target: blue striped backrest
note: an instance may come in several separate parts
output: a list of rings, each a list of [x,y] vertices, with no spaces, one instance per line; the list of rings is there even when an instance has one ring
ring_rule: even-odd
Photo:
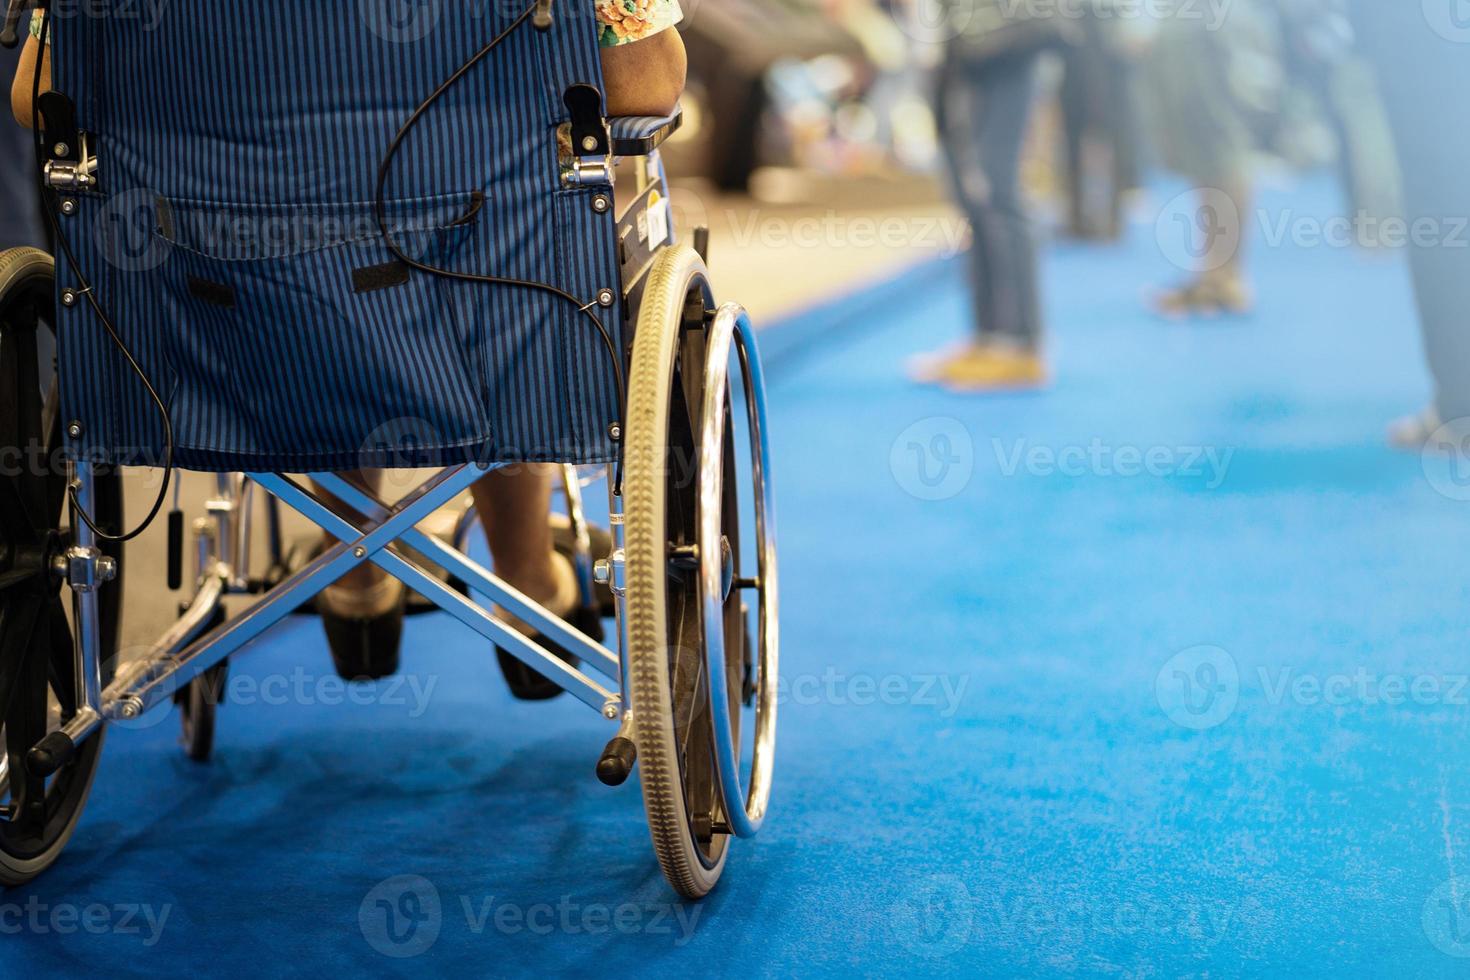
[[[538,292],[442,279],[395,265],[379,234],[372,205],[381,160],[396,132],[420,102],[524,9],[520,0],[294,0],[289,5],[222,0],[174,0],[161,6],[101,0],[93,16],[56,16],[52,28],[56,88],[75,102],[80,129],[93,134],[101,187],[61,222],[97,297],[171,407],[179,464],[188,468],[293,470],[531,459],[592,463],[610,458],[608,424],[617,417],[610,361],[593,325],[572,304]],[[606,187],[562,187],[555,130],[567,118],[561,94],[575,82],[602,86],[591,3],[562,0],[549,33],[524,24],[425,115],[396,156],[386,194],[388,223],[406,252],[428,265],[547,283],[590,303],[603,288],[619,291],[613,214],[592,205]],[[63,410],[83,428],[70,450],[118,463],[157,463],[161,452],[162,424],[93,313],[82,303],[62,311]],[[598,314],[620,340],[620,309]],[[62,289],[78,283],[63,261],[57,269]]]

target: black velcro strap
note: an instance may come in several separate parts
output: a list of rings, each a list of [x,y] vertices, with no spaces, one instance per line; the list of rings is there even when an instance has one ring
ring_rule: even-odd
[[[399,260],[380,265],[358,268],[352,271],[353,292],[363,293],[404,285],[409,281],[410,267]]]
[[[235,292],[232,287],[195,277],[190,275],[187,280],[190,294],[196,298],[215,305],[227,308],[233,308],[236,304]]]

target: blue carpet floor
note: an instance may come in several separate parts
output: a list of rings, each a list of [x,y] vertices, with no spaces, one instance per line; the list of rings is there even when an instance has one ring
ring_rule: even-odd
[[[581,704],[510,702],[482,645],[439,616],[410,621],[404,685],[369,690],[362,705],[315,686],[329,664],[316,621],[290,621],[235,667],[263,683],[223,709],[217,761],[201,768],[179,757],[173,717],[111,736],[91,807],[64,861],[34,886],[0,895],[0,938],[0,976],[732,975],[1464,976],[1470,962],[1470,602],[1463,545],[1470,521],[1450,472],[1383,448],[1383,424],[1427,397],[1406,275],[1399,258],[1321,246],[1255,243],[1260,311],[1242,320],[1167,325],[1141,312],[1141,284],[1172,276],[1149,224],[1120,247],[1051,249],[1046,273],[1058,381],[1047,394],[979,400],[913,387],[902,378],[905,355],[961,337],[967,307],[954,269],[865,312],[867,329],[786,350],[773,375],[784,572],[784,697],[775,812],[759,841],[739,844],[720,890],[699,907],[674,903],[653,862],[636,785],[608,791],[590,777],[606,729]],[[1270,192],[1262,203],[1274,215],[1329,217],[1332,197],[1312,183]]]

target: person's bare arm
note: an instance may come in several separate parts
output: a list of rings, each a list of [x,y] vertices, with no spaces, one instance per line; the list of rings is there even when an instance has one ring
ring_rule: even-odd
[[[669,115],[674,109],[686,86],[687,56],[682,39],[677,30],[669,29],[634,43],[603,48],[601,54],[609,116]]]
[[[51,84],[49,53],[43,56],[42,46],[36,37],[28,37],[23,48],[18,68],[11,87],[11,106],[14,117],[20,124],[29,128],[35,124],[32,117],[34,84],[37,61],[41,59],[41,92],[49,92]]]

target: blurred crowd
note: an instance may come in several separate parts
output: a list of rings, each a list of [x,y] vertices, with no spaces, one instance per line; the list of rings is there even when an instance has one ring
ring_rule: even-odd
[[[1037,258],[1038,219],[1046,233],[1105,243],[1124,234],[1129,207],[1151,181],[1173,178],[1191,189],[1194,203],[1180,208],[1202,245],[1184,281],[1155,284],[1149,296],[1154,312],[1176,319],[1247,314],[1255,307],[1247,223],[1262,170],[1325,171],[1333,176],[1350,227],[1445,225],[1470,212],[1465,98],[1470,88],[1470,31],[1454,0],[1392,3],[1381,0],[726,0],[701,6],[686,31],[716,43],[739,37],[729,61],[693,58],[695,75],[730,86],[729,63],[747,67],[741,96],[717,118],[744,120],[721,137],[739,141],[739,151],[719,154],[714,176],[725,188],[741,188],[757,163],[774,161],[831,174],[901,172],[938,174],[971,228],[966,260],[975,324],[969,340],[914,360],[915,379],[973,393],[1038,388],[1050,382]],[[1434,403],[1390,427],[1391,442],[1419,449],[1442,424],[1470,417],[1470,340],[1459,325],[1470,303],[1470,252],[1411,235],[1407,248],[1436,396]]]
[[[938,179],[967,219],[972,236],[965,260],[973,298],[974,331],[956,347],[915,358],[912,373],[919,381],[977,393],[1043,387],[1050,381],[1037,257],[1038,232],[1106,243],[1125,234],[1129,208],[1149,182],[1170,173],[1194,190],[1197,205],[1186,210],[1206,240],[1226,236],[1230,246],[1180,282],[1153,284],[1152,305],[1158,313],[1179,319],[1248,313],[1254,304],[1244,223],[1261,166],[1329,170],[1339,186],[1342,213],[1358,219],[1470,216],[1461,171],[1470,130],[1464,119],[1470,52],[1452,0],[683,0],[691,79],[685,99],[686,133],[670,150],[676,174],[701,173],[725,191],[744,192],[758,169],[770,163],[835,177],[881,175]],[[1394,442],[1417,446],[1444,421],[1470,414],[1470,345],[1457,325],[1470,297],[1470,258],[1445,247],[1408,248],[1438,401],[1392,429]],[[26,133],[7,128],[0,142],[0,178],[12,206],[0,210],[0,247],[41,239],[29,188],[31,151]]]

